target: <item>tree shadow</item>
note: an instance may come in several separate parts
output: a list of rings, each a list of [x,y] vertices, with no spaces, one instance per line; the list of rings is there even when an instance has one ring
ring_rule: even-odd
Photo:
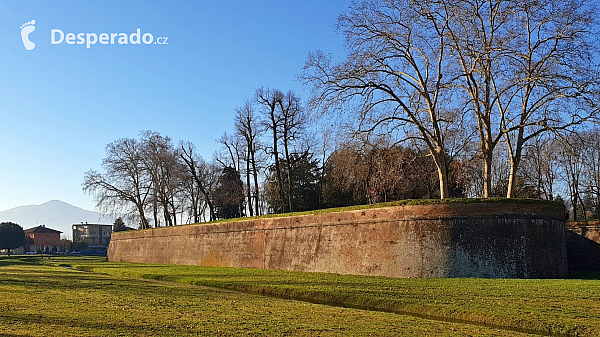
[[[39,257],[20,256],[16,256],[12,255],[14,256],[0,256],[0,267],[3,266],[26,265],[37,264],[39,263]]]

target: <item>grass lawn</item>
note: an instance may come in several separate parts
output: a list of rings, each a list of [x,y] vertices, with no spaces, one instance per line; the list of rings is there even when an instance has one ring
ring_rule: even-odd
[[[389,313],[343,308],[195,286],[180,284],[169,284],[133,278],[125,278],[116,274],[133,274],[143,271],[148,278],[154,270],[176,276],[186,272],[188,277],[198,277],[199,284],[205,269],[209,278],[231,278],[233,284],[240,278],[250,279],[260,277],[256,275],[241,276],[249,270],[218,270],[195,267],[141,266],[106,263],[97,258],[51,258],[42,262],[39,257],[0,257],[0,336],[256,336],[399,336],[403,335],[458,336],[526,336],[515,332],[465,324],[443,322]],[[110,271],[111,275],[66,268],[66,264],[87,270]],[[288,274],[280,274],[281,281]]]
[[[162,265],[105,262],[97,258],[82,258],[54,257],[43,262],[54,266],[68,265],[78,270],[142,279],[148,279],[219,288],[313,302],[329,304],[328,310],[334,305],[379,310],[432,318],[436,320],[456,320],[533,332],[588,336],[600,336],[600,281],[597,274],[585,274],[575,275],[579,279],[551,280],[485,279],[405,279],[251,269],[218,268],[212,267]],[[364,323],[351,320],[359,335],[366,330],[358,327]],[[383,313],[369,313],[379,317],[390,317]],[[402,320],[408,317],[398,315],[393,317]],[[378,330],[385,335],[387,331],[394,330]],[[596,279],[583,279],[586,275]],[[428,324],[433,324],[434,320],[427,320]],[[31,258],[39,262],[39,257]]]

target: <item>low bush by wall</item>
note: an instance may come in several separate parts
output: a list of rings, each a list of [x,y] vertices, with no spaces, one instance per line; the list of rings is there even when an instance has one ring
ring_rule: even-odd
[[[567,272],[564,209],[559,204],[544,202],[461,202],[457,203],[431,203],[362,209],[347,211],[202,224],[113,233],[108,254],[109,261],[119,261],[274,269],[399,277],[477,277],[544,278],[565,277]]]

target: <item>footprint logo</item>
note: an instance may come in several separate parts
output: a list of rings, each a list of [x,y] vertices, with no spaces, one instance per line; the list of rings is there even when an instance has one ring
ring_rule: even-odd
[[[29,34],[35,30],[35,26],[32,26],[35,24],[35,20],[31,20],[31,21],[24,24],[20,27],[21,29],[21,35],[24,46],[27,50],[31,50],[35,48],[35,43],[29,40]]]

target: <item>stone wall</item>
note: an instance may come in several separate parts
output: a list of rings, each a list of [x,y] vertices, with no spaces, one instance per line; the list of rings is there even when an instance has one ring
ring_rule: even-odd
[[[582,222],[568,222],[567,240],[568,264],[570,270],[600,271],[600,221],[586,221]]]
[[[114,233],[108,251],[109,260],[118,261],[273,269],[399,277],[499,277],[536,278],[565,277],[567,272],[564,209],[554,203],[460,203],[409,205],[320,214],[257,219],[208,224],[191,225]]]

